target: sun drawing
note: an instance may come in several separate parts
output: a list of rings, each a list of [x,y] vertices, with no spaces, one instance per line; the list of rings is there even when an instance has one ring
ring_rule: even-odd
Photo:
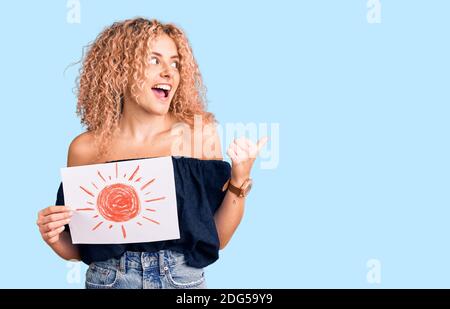
[[[152,208],[146,207],[150,204],[165,199],[165,196],[151,197],[152,192],[148,191],[148,187],[155,182],[155,178],[147,181],[138,176],[139,164],[134,170],[128,178],[126,173],[122,175],[119,172],[118,162],[114,164],[115,170],[112,171],[113,177],[106,174],[104,175],[97,169],[97,183],[94,179],[89,186],[80,186],[80,189],[89,197],[86,201],[88,207],[75,209],[78,211],[93,211],[93,218],[103,218],[92,227],[92,232],[107,225],[109,230],[119,224],[124,240],[126,237],[126,231],[125,224],[133,219],[137,225],[142,226],[139,218],[152,223],[159,225],[159,222],[151,218],[150,214],[158,211]]]

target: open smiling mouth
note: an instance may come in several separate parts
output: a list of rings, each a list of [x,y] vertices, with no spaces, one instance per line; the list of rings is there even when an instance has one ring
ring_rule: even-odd
[[[152,87],[153,94],[154,93],[157,98],[163,100],[167,99],[172,88],[173,87],[169,84],[157,84]]]

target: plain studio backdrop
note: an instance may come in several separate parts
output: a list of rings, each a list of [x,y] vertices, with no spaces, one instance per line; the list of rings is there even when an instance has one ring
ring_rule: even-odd
[[[272,156],[276,164],[264,169],[261,164],[269,159],[257,159],[252,175],[256,182],[247,202],[245,217],[229,245],[221,252],[219,261],[207,268],[207,283],[210,288],[414,288],[449,287],[450,251],[448,244],[450,210],[449,85],[449,1],[366,0],[338,1],[236,1],[86,1],[2,1],[0,12],[1,50],[1,160],[2,164],[0,241],[2,245],[0,288],[83,288],[86,265],[66,262],[55,255],[42,241],[35,222],[38,210],[54,203],[60,180],[59,168],[66,166],[67,149],[71,140],[84,130],[75,114],[76,96],[72,93],[80,64],[67,67],[81,58],[83,46],[94,40],[100,31],[115,21],[140,16],[176,23],[187,32],[208,89],[209,107],[223,126],[230,123],[263,124],[280,128],[272,136],[278,145]]]

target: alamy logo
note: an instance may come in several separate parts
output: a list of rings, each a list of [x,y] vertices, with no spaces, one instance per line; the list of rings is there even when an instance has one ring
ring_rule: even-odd
[[[368,8],[366,19],[367,17],[367,22],[370,24],[377,24],[381,23],[381,5],[380,0],[368,0],[367,3],[367,10]]]
[[[371,284],[380,284],[381,282],[381,262],[377,259],[371,259],[367,261],[366,265],[369,270],[368,271],[366,277],[368,283]]]
[[[80,1],[78,0],[68,0],[66,4],[66,8],[68,9],[66,19],[67,23],[72,24],[79,24],[81,21],[80,15],[81,11]]]

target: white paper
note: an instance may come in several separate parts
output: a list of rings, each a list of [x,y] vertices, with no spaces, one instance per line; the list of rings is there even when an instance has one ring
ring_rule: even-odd
[[[130,243],[160,241],[180,238],[177,211],[177,207],[173,165],[171,157],[160,157],[155,158],[71,167],[61,169],[65,205],[74,211],[70,225],[72,243],[97,244]]]

